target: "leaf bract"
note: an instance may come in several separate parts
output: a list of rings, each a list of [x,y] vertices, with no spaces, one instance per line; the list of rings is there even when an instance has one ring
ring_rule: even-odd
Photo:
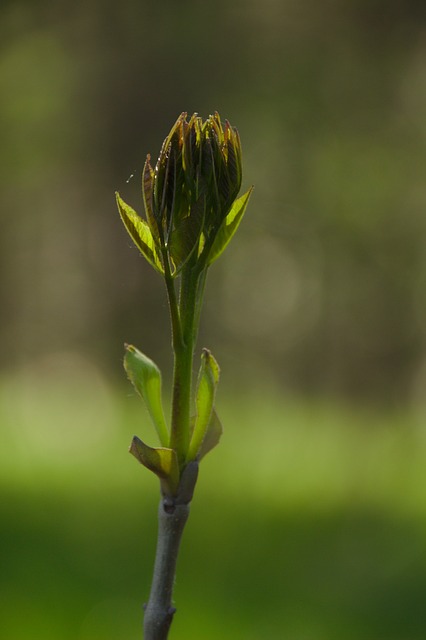
[[[161,394],[161,372],[155,363],[132,345],[126,345],[126,351],[124,359],[124,367],[129,378],[138,393],[144,401],[157,432],[162,445],[167,447],[169,443],[169,436],[163,410]]]
[[[218,231],[214,240],[208,256],[207,263],[209,265],[219,257],[229,243],[236,231],[244,215],[253,187],[251,187],[246,193],[236,200],[234,202],[229,212],[223,221]]]
[[[179,483],[179,468],[176,453],[173,449],[167,448],[153,448],[148,446],[135,435],[128,451],[144,466],[155,473],[160,479],[162,487],[163,493],[173,496],[177,494]]]
[[[117,204],[121,218],[125,227],[133,241],[147,261],[160,273],[164,275],[164,270],[160,258],[155,241],[150,228],[146,221],[141,218],[131,207],[122,200],[118,193],[116,193]]]
[[[219,443],[221,437],[223,432],[223,428],[220,420],[214,408],[213,408],[208,426],[200,448],[199,450],[198,457],[200,460]]]
[[[219,378],[219,366],[210,351],[203,349],[196,393],[196,415],[188,452],[187,460],[193,460],[198,458],[201,448],[209,426],[214,404],[216,390]]]

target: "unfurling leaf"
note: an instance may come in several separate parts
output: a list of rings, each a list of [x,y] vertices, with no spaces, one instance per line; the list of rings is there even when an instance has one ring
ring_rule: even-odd
[[[176,219],[170,235],[170,252],[171,258],[174,268],[173,277],[177,276],[185,264],[191,256],[196,247],[198,247],[203,226],[205,210],[205,199],[201,197],[191,205],[191,209],[185,215],[178,219]]]
[[[176,454],[173,449],[165,448],[151,448],[136,436],[134,436],[130,445],[129,452],[144,466],[155,473],[160,479],[162,490],[165,495],[174,496],[177,494],[179,483],[179,468]]]
[[[164,275],[164,270],[160,258],[155,241],[150,228],[146,221],[141,218],[133,209],[122,200],[118,193],[116,193],[117,204],[122,221],[133,241],[147,261],[160,273]]]
[[[253,189],[252,186],[248,191],[234,202],[229,212],[220,227],[214,240],[208,256],[207,263],[209,265],[219,257],[226,247],[235,233],[242,219],[248,204],[249,199]]]
[[[161,396],[161,372],[155,363],[132,345],[126,345],[126,351],[124,359],[124,367],[129,379],[145,403],[153,423],[157,431],[161,444],[166,448],[169,443],[169,436],[164,415]]]
[[[144,166],[142,176],[142,192],[146,218],[156,245],[161,247],[162,243],[160,236],[160,232],[157,221],[155,218],[153,211],[153,189],[154,173],[155,173],[150,164],[150,156],[148,153]]]
[[[219,378],[219,366],[209,350],[203,349],[196,393],[196,413],[194,426],[187,456],[187,461],[197,459],[201,450],[204,439],[208,431],[213,409],[216,390]]]

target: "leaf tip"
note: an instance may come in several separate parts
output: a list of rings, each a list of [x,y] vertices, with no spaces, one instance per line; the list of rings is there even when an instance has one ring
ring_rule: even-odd
[[[138,448],[138,444],[142,442],[140,440],[135,434],[132,439],[131,443],[128,449],[128,452],[132,455],[142,464],[143,464],[142,460],[139,454]]]

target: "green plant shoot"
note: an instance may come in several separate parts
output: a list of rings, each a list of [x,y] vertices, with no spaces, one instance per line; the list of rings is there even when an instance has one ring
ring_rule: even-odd
[[[162,497],[160,502],[158,543],[150,598],[145,608],[144,625],[144,640],[162,640],[167,639],[173,616],[172,593],[178,550],[198,474],[198,463],[220,440],[222,427],[215,408],[216,391],[219,379],[219,366],[209,350],[203,349],[197,383],[193,388],[193,362],[207,271],[228,245],[244,216],[252,190],[238,197],[242,179],[242,155],[239,134],[226,120],[223,125],[217,112],[204,121],[196,113],[188,119],[186,112],[181,114],[163,143],[160,154],[154,168],[148,154],[142,173],[142,193],[145,217],[141,216],[116,193],[118,209],[125,227],[139,251],[164,280],[169,304],[174,362],[170,425],[166,420],[162,402],[161,373],[156,364],[133,346],[126,345],[124,364],[127,376],[146,405],[161,446],[152,448],[135,435],[129,450],[139,462],[159,477]]]

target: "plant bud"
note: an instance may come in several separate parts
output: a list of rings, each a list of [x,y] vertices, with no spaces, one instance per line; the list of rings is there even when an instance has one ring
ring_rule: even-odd
[[[131,221],[127,223],[123,216],[123,206],[119,212],[135,242],[135,227],[143,227],[144,243],[136,242],[144,254],[158,270],[158,266],[155,262],[155,256],[161,256],[164,271],[164,259],[168,260],[171,274],[176,276],[188,260],[194,256],[202,268],[206,267],[213,261],[209,254],[220,230],[222,246],[215,246],[213,259],[219,255],[234,233],[245,210],[250,192],[242,199],[236,200],[241,185],[242,173],[241,143],[237,130],[226,121],[223,128],[218,112],[204,121],[194,113],[188,121],[186,112],[180,115],[163,144],[154,170],[148,154],[143,173],[142,186],[146,218],[152,239],[147,238],[146,228]],[[231,220],[226,217],[232,213]]]

